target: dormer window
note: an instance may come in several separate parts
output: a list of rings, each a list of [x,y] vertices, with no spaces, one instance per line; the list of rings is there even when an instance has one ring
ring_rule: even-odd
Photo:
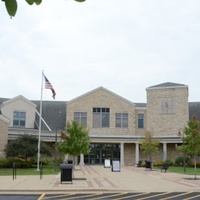
[[[14,111],[13,116],[13,126],[18,127],[25,127],[26,117],[26,112],[24,112]]]

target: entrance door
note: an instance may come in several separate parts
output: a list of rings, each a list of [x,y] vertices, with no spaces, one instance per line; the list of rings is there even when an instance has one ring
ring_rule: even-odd
[[[87,164],[97,164],[104,165],[104,160],[106,159],[110,159],[112,163],[112,160],[120,160],[120,145],[118,144],[91,144],[90,146],[90,150],[91,150],[89,154],[88,155],[84,155],[84,163]],[[78,158],[79,160],[81,159],[79,158]]]

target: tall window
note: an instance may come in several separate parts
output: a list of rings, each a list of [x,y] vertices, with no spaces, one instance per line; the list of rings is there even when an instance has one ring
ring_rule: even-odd
[[[144,114],[138,114],[138,128],[144,128]]]
[[[93,128],[96,128],[109,127],[110,117],[110,109],[108,108],[93,108]]]
[[[13,116],[13,126],[25,127],[26,118],[26,114],[27,113],[23,112],[14,111]]]
[[[76,121],[80,123],[81,125],[86,126],[87,124],[87,113],[85,112],[74,112],[74,121]]]
[[[123,128],[127,128],[128,126],[128,114],[126,113],[116,113],[115,116],[115,126],[118,127]]]

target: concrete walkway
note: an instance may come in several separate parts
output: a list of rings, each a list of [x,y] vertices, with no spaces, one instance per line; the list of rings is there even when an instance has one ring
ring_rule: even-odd
[[[120,172],[112,172],[111,168],[104,168],[104,166],[84,166],[76,166],[74,172],[75,179],[72,183],[70,182],[63,182],[61,185],[60,178],[60,174],[56,175],[44,175],[42,179],[38,176],[18,176],[14,181],[12,176],[0,176],[0,193],[11,192],[21,192],[25,193],[32,192],[36,192],[40,193],[43,192],[47,193],[54,192],[121,192],[172,192],[174,191],[179,192],[196,191],[200,192],[200,179],[194,180],[194,175],[182,175],[174,173],[157,171],[158,170],[151,170],[143,168],[139,168],[131,166],[127,167],[122,167]]]

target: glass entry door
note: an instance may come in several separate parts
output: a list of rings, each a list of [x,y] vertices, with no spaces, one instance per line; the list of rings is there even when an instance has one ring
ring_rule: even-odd
[[[120,145],[118,144],[91,144],[90,147],[90,153],[88,155],[84,155],[84,163],[87,164],[98,164],[103,165],[105,159],[110,159],[112,163],[112,160],[120,160]],[[80,158],[79,159],[80,161]]]

